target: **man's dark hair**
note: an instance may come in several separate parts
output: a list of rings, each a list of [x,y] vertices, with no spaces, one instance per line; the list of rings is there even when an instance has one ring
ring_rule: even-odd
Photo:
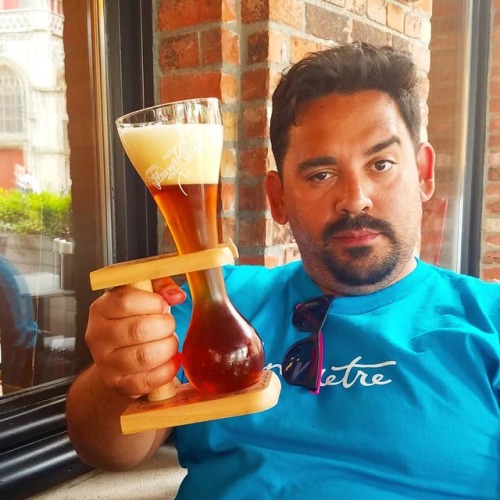
[[[273,95],[273,107],[270,125],[270,134],[273,152],[280,175],[288,145],[290,127],[294,125],[297,107],[302,103],[333,93],[346,94],[353,94],[361,91],[374,90],[385,92],[394,100],[407,127],[416,148],[420,141],[420,106],[419,101],[417,68],[410,54],[406,52],[396,50],[388,46],[378,47],[362,42],[355,42],[341,45],[319,52],[309,54],[284,73]]]

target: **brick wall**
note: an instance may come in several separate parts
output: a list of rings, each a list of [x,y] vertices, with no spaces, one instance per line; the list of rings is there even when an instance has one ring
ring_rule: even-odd
[[[194,97],[215,96],[222,100],[225,131],[225,147],[221,171],[221,193],[220,214],[222,239],[232,238],[240,250],[240,262],[264,264],[271,266],[297,258],[298,253],[288,228],[277,225],[272,220],[263,188],[263,180],[266,172],[274,167],[269,138],[270,98],[281,71],[310,51],[325,48],[336,43],[361,40],[378,44],[388,44],[412,51],[425,80],[430,66],[430,21],[433,0],[156,0],[156,21],[155,49],[157,53],[157,102],[163,102]],[[428,84],[422,86],[422,106],[425,124]]]
[[[500,280],[500,0],[491,0],[491,16],[492,20],[489,61],[490,74],[489,79],[489,87],[487,129],[485,176],[484,180],[485,192],[483,211],[483,230],[481,275],[484,279],[491,280],[495,279]]]

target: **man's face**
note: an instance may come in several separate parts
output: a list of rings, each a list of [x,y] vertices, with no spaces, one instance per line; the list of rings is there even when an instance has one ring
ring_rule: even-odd
[[[297,111],[296,124],[289,130],[289,145],[283,164],[282,179],[274,172],[267,177],[266,186],[274,219],[283,224],[288,221],[296,239],[307,272],[326,293],[357,294],[368,293],[389,285],[412,270],[414,265],[413,252],[419,235],[422,210],[421,203],[431,197],[434,188],[433,177],[434,154],[430,144],[422,144],[417,153],[397,106],[387,94],[376,91],[365,91],[350,95],[331,94],[301,105]]]

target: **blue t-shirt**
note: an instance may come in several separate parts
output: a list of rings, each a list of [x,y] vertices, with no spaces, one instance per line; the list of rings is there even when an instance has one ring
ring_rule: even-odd
[[[417,268],[407,277],[387,288],[368,295],[334,298],[324,326],[324,369],[320,394],[315,396],[302,387],[290,386],[283,381],[278,405],[269,410],[251,415],[177,427],[175,435],[180,463],[189,470],[179,490],[178,498],[243,499],[378,499],[389,500],[415,498],[437,499],[448,498],[500,499],[500,411],[499,406],[500,368],[499,363],[500,285],[486,283],[417,261]],[[322,293],[305,272],[300,261],[272,269],[255,266],[225,267],[226,287],[232,302],[258,331],[264,343],[267,368],[281,375],[281,360],[288,347],[309,334],[293,329],[291,318],[295,305]],[[189,320],[191,303],[173,308],[181,343]]]

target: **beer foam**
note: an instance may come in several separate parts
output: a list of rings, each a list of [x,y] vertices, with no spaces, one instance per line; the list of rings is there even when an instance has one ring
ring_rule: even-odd
[[[223,125],[211,124],[169,124],[153,123],[140,126],[127,126],[117,128],[124,148],[129,158],[146,185],[152,185],[160,189],[162,185],[179,184],[218,184],[223,142]]]

